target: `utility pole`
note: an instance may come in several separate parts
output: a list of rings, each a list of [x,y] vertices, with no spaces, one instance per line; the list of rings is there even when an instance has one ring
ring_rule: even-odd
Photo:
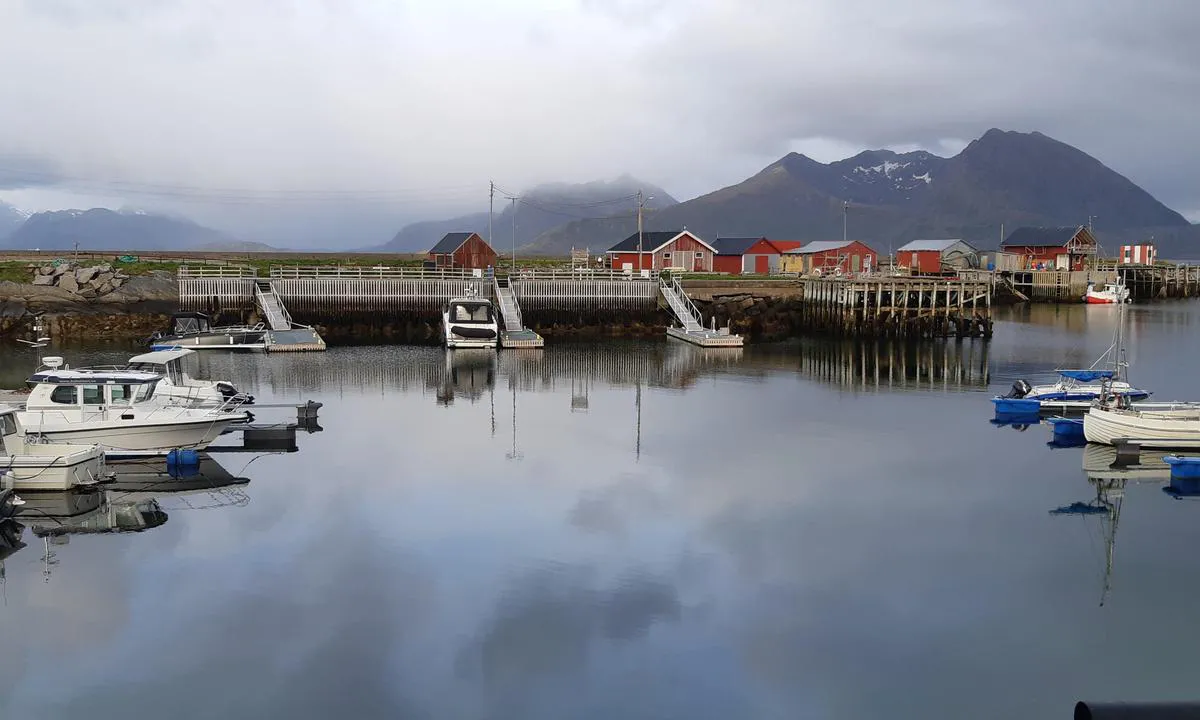
[[[643,192],[639,189],[636,194],[637,202],[637,221],[638,243],[638,265],[639,275],[642,268],[643,236],[643,222],[642,218],[643,204]]]
[[[487,242],[495,248],[492,223],[495,186],[493,181],[489,181],[489,204],[488,235]]]
[[[517,197],[511,198],[512,204],[512,240],[513,244],[512,249],[512,271],[515,275],[516,267],[516,241],[517,219]]]
[[[848,201],[844,201],[843,206],[843,245],[847,244],[847,231],[848,209]]]

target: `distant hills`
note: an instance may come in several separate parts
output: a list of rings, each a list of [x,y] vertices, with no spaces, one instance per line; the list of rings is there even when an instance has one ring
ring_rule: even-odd
[[[1155,237],[1163,257],[1200,256],[1200,232],[1188,221],[1120,174],[1080,150],[1036,132],[1023,133],[991,129],[950,159],[923,152],[864,151],[850,158],[826,164],[792,152],[743,182],[646,215],[645,228],[665,231],[686,226],[703,237],[764,235],[795,240],[835,239],[842,236],[843,203],[848,201],[847,222],[849,237],[862,239],[883,252],[917,238],[963,238],[986,250],[999,245],[1002,224],[1010,231],[1019,225],[1083,225],[1094,215],[1100,243],[1112,246],[1126,240]],[[603,250],[635,231],[635,224],[629,217],[575,220],[541,234],[525,251],[562,255],[571,244]]]
[[[199,225],[187,219],[129,210],[117,211],[100,208],[86,210],[69,210],[35,213],[26,218],[21,213],[21,218],[5,236],[0,226],[0,249],[72,250],[77,242],[79,250],[142,250],[273,250],[270,246],[259,243],[244,243],[216,230]],[[0,219],[4,209],[0,208]]]
[[[0,201],[0,241],[12,234],[27,218],[27,214],[12,206]]]
[[[516,213],[516,245],[524,253],[567,255],[572,247],[570,236],[559,237],[556,244],[540,248],[538,243],[541,236],[574,220],[595,216],[632,218],[636,209],[635,193],[642,190],[646,209],[660,209],[675,205],[679,202],[662,189],[627,176],[615,180],[573,184],[562,183],[541,185],[521,192],[515,208],[507,198],[497,195],[492,219],[493,245],[500,252],[513,247],[513,213]],[[403,227],[389,243],[371,250],[391,252],[425,252],[448,232],[477,232],[487,239],[488,215],[487,210],[447,220],[415,223]]]

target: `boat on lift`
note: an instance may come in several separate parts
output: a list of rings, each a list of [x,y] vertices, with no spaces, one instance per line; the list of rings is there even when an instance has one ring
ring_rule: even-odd
[[[222,349],[229,350],[266,351],[268,329],[261,323],[251,326],[244,325],[213,327],[207,314],[196,312],[179,312],[172,315],[170,328],[166,331],[155,332],[150,338],[151,349],[175,347],[184,347],[200,350]]]
[[[453,298],[446,302],[442,309],[442,321],[443,343],[446,348],[497,348],[499,339],[499,328],[496,311],[492,302],[475,294],[469,294],[465,296]]]
[[[162,378],[160,374],[141,371],[61,370],[62,358],[48,358],[42,360],[47,369],[34,373],[27,382],[32,388],[22,411],[16,414],[26,436],[35,436],[49,442],[94,443],[102,445],[108,457],[162,455],[174,449],[204,449],[233,424],[250,420],[247,412],[226,407],[188,407],[168,398],[156,398],[156,390]]]
[[[1130,291],[1124,284],[1119,281],[1115,283],[1105,283],[1097,284],[1089,282],[1083,299],[1086,304],[1117,304],[1130,302]]]
[[[34,443],[23,431],[16,407],[0,406],[0,473],[5,487],[10,489],[59,491],[93,485],[103,480],[105,473],[105,458],[103,448],[96,444]]]

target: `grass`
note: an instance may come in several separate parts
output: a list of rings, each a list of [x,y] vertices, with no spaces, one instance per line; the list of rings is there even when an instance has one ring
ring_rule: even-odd
[[[12,261],[10,262],[0,262],[0,281],[9,281],[19,283],[30,283],[32,279],[33,274],[27,262]]]

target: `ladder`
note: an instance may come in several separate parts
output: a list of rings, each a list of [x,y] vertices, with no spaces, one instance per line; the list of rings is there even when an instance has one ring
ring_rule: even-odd
[[[291,318],[274,288],[269,280],[255,280],[255,294],[257,302],[264,315],[271,330],[276,331],[290,330],[292,326]]]
[[[493,279],[495,293],[506,331],[516,332],[524,330],[519,304],[507,277],[501,284],[501,279],[497,277]]]
[[[704,332],[701,313],[687,295],[677,277],[671,276],[669,280],[664,276],[660,275],[660,289],[670,308],[686,332]]]

